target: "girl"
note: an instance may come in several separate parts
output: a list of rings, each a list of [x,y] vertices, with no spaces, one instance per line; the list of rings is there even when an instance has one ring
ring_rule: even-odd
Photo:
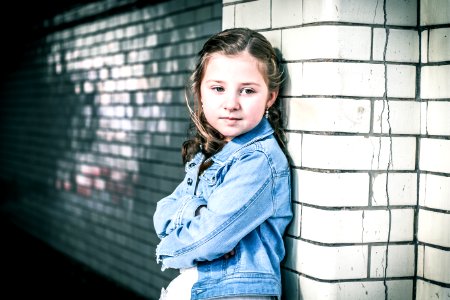
[[[161,299],[249,299],[256,300],[281,298],[280,263],[284,256],[283,234],[292,217],[290,198],[290,171],[286,157],[282,149],[283,143],[279,110],[274,105],[278,95],[282,77],[272,45],[260,33],[247,29],[239,28],[226,30],[211,37],[199,53],[199,61],[191,77],[191,89],[195,100],[194,111],[188,105],[195,128],[194,136],[183,144],[183,156],[186,172],[185,178],[172,194],[159,201],[154,216],[154,227],[161,241],[156,250],[157,261],[162,263],[162,270],[169,268],[181,269],[181,274],[170,283],[168,289],[162,291]]]

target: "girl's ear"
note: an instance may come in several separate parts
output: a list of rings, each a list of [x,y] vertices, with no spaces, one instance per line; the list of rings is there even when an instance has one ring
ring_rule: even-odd
[[[268,98],[266,107],[269,108],[274,104],[277,98],[278,94],[278,90],[274,90],[276,91],[271,91],[269,92],[269,96]]]

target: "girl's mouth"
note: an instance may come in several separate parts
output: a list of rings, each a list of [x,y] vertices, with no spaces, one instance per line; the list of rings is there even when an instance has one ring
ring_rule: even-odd
[[[228,120],[232,121],[236,121],[241,120],[241,118],[233,117],[220,117],[220,119]]]

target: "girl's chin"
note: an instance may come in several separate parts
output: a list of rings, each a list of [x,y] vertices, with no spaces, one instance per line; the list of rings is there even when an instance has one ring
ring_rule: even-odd
[[[225,140],[228,141],[232,140],[234,138],[243,134],[247,132],[248,131],[237,131],[231,132],[227,131],[229,132],[221,132],[222,135],[225,136]]]

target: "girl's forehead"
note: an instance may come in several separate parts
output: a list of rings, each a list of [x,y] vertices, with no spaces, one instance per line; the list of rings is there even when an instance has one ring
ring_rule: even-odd
[[[221,66],[229,67],[234,66],[240,66],[244,65],[248,68],[255,68],[264,78],[267,77],[265,64],[255,57],[248,52],[244,51],[234,55],[228,55],[221,52],[217,52],[210,55],[205,63],[205,74],[212,69],[216,71],[220,71],[224,69]]]
[[[216,52],[209,55],[209,57],[208,61],[210,61],[216,59],[223,59],[231,61],[235,61],[244,60],[253,61],[256,63],[260,63],[260,61],[255,57],[247,51],[243,51],[236,54],[232,54],[232,55],[221,52]]]

